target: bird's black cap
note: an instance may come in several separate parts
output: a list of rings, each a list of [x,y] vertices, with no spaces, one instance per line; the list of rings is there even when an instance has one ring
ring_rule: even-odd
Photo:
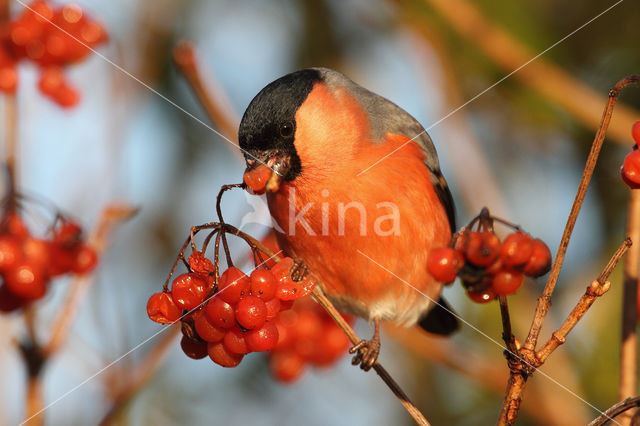
[[[297,176],[301,170],[300,160],[296,152],[294,144],[294,137],[296,125],[295,114],[310,93],[315,83],[322,80],[321,72],[314,69],[304,69],[286,75],[274,81],[261,90],[251,101],[244,114],[241,121],[238,135],[240,147],[245,151],[245,155],[260,158],[264,153],[277,151],[290,156],[291,162],[289,171],[284,180],[291,180]]]

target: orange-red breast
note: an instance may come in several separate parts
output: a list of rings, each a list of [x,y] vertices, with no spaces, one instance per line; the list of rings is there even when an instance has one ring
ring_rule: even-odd
[[[277,173],[267,188],[267,198],[280,246],[288,256],[301,258],[320,279],[325,292],[340,310],[375,321],[377,334],[378,320],[392,320],[407,325],[419,324],[428,331],[447,335],[457,328],[457,322],[450,312],[433,303],[440,299],[442,285],[429,275],[426,268],[430,248],[446,246],[455,227],[452,197],[440,169],[435,147],[423,127],[408,113],[390,101],[361,87],[342,74],[326,68],[312,68],[291,73],[267,85],[251,102],[243,116],[239,130],[239,143],[245,154],[249,171],[263,161]]]

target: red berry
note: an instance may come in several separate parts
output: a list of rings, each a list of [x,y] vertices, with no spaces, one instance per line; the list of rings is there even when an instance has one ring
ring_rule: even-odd
[[[174,301],[178,307],[184,310],[191,310],[199,306],[204,300],[206,296],[206,280],[199,275],[192,273],[184,273],[173,280],[171,294]]]
[[[266,321],[269,321],[273,319],[277,316],[281,309],[281,301],[277,298],[273,298],[265,302],[266,310]]]
[[[631,189],[640,189],[640,184],[633,182],[627,178],[627,177],[625,173],[624,167],[621,167],[620,170],[621,177],[624,183]]]
[[[164,324],[174,323],[181,318],[182,312],[180,308],[178,308],[169,294],[164,292],[152,294],[147,303],[147,311],[149,318],[153,321]]]
[[[484,269],[484,275],[494,275],[502,271],[503,267],[503,262],[502,260],[499,256],[495,261]]]
[[[208,343],[208,354],[212,361],[221,366],[229,368],[237,366],[241,361],[244,355],[242,354],[237,354],[230,351],[225,347],[223,343]]]
[[[550,250],[544,242],[538,238],[533,241],[533,251],[530,259],[523,270],[524,274],[531,277],[538,277],[544,275],[550,270],[552,258]]]
[[[323,322],[313,307],[312,309],[307,308],[298,310],[298,316],[295,329],[296,333],[296,341],[295,346],[296,350],[299,354],[307,359],[312,357],[316,349],[323,330]]]
[[[508,268],[520,268],[525,266],[529,260],[533,251],[533,239],[527,234],[523,232],[516,232],[511,234],[503,241],[500,253],[503,265]]]
[[[13,94],[16,92],[18,84],[18,75],[17,68],[15,64],[10,64],[8,65],[0,65],[0,92],[8,93],[9,94]]]
[[[280,281],[286,278],[290,278],[291,274],[291,270],[294,264],[293,259],[289,257],[285,257],[276,263],[270,271],[276,280],[276,281]]]
[[[249,294],[250,290],[250,279],[242,271],[234,267],[230,267],[221,275],[219,282],[217,295],[223,300],[231,304],[237,303],[240,299]]]
[[[38,86],[42,93],[63,107],[71,107],[76,105],[80,101],[80,96],[78,92],[66,82],[61,68],[54,66],[46,68],[42,71]]]
[[[69,220],[66,220],[62,222],[54,233],[53,241],[63,247],[68,248],[76,248],[81,244],[83,231],[81,225],[73,221]]]
[[[106,32],[102,26],[94,22],[86,22],[82,27],[80,33],[80,37],[86,44],[91,45],[95,45],[107,40],[108,37]]]
[[[251,294],[266,301],[271,299],[275,296],[277,285],[277,281],[271,272],[266,269],[257,269],[252,272],[250,277],[251,287]]]
[[[492,281],[491,290],[497,295],[507,295],[515,293],[522,284],[524,280],[524,274],[520,272],[515,271],[503,270],[495,275]]]
[[[236,326],[234,309],[231,305],[221,299],[217,296],[215,296],[205,305],[205,313],[209,320],[214,326],[226,329]]]
[[[245,333],[237,325],[227,331],[223,339],[223,342],[226,348],[230,351],[237,354],[245,354],[250,352],[247,345],[245,338]]]
[[[17,296],[9,290],[5,284],[0,284],[0,312],[10,312],[18,309],[24,306],[27,302],[23,299]]]
[[[10,235],[15,237],[19,239],[23,239],[29,237],[29,231],[26,225],[21,217],[16,213],[10,213],[4,218],[3,225],[3,229]]]
[[[495,299],[496,295],[491,289],[487,289],[487,290],[480,292],[475,292],[467,291],[467,296],[473,301],[477,303],[486,303]]]
[[[38,84],[40,91],[47,96],[51,97],[55,96],[58,91],[65,85],[64,76],[62,68],[54,66],[45,68],[41,71],[40,78]]]
[[[206,357],[208,353],[208,348],[207,343],[191,339],[185,336],[183,336],[180,343],[182,349],[185,354],[189,357],[193,359],[201,359]]]
[[[74,267],[76,259],[76,250],[65,248],[55,243],[50,243],[50,259],[49,272],[51,276],[56,276],[70,272]]]
[[[51,98],[54,101],[59,105],[65,108],[69,108],[77,105],[80,101],[80,93],[74,88],[70,86],[65,83]]]
[[[205,257],[203,253],[199,251],[193,251],[189,257],[188,262],[190,267],[193,272],[204,276],[208,276],[213,273],[215,268],[211,260]]]
[[[195,319],[195,329],[198,335],[204,340],[208,342],[217,342],[221,341],[224,337],[225,333],[225,329],[217,327],[210,322],[207,316],[204,311],[200,311]]]
[[[276,326],[273,322],[270,321],[265,323],[262,327],[251,330],[245,333],[245,339],[248,349],[253,352],[258,352],[270,350],[274,348],[278,342],[278,330]]]
[[[271,371],[275,378],[281,382],[290,383],[294,381],[300,377],[304,371],[305,365],[305,360],[293,351],[288,351],[286,352],[276,353],[271,356],[269,362]]]
[[[469,232],[468,239],[465,246],[464,253],[466,259],[475,266],[484,267],[491,265],[496,259],[500,252],[500,241],[496,235],[491,232],[484,231],[482,232]]]
[[[259,164],[259,165],[251,169],[246,170],[243,177],[243,180],[246,185],[250,193],[257,194],[262,194],[265,192],[267,183],[272,174],[272,170],[264,164]]]
[[[280,312],[284,311],[289,310],[291,309],[295,301],[296,300],[280,300]]]
[[[36,238],[30,237],[23,241],[22,247],[23,257],[39,265],[44,270],[48,270],[51,263],[51,245],[49,241],[42,240]]]
[[[255,296],[250,295],[240,300],[237,304],[235,310],[236,321],[243,327],[249,330],[260,327],[266,322],[267,309],[264,301]]]
[[[284,321],[283,322],[279,316],[275,323],[279,337],[276,346],[272,351],[279,351],[292,350],[294,346],[296,340],[295,325],[289,324]],[[286,313],[296,314],[290,311]]]
[[[320,344],[316,345],[316,349],[311,360],[315,365],[322,366],[327,366],[334,362],[339,357],[345,354],[350,345],[350,342],[342,330],[333,323],[329,323],[329,325],[325,327],[319,340]]]
[[[19,241],[15,237],[8,235],[0,236],[0,272],[6,272],[14,268],[18,263],[22,257],[22,253]]]
[[[454,281],[458,271],[464,264],[464,260],[459,251],[449,247],[443,247],[430,250],[427,260],[427,270],[438,282],[449,283]]]
[[[635,143],[640,145],[640,120],[638,121],[636,121],[632,127],[632,136],[635,142]]]
[[[284,276],[279,282],[276,291],[276,297],[283,301],[291,301],[299,299],[306,296],[312,292],[318,281],[310,274],[302,280],[297,282],[292,279],[290,275]]]
[[[46,286],[48,279],[45,272],[40,265],[32,261],[26,259],[21,261],[11,270],[5,274],[6,284],[10,291],[21,298],[28,300],[35,300],[44,296],[46,292]]]
[[[636,149],[627,154],[624,160],[622,171],[623,176],[627,182],[629,181],[636,185],[640,184],[640,150]]]
[[[75,251],[75,255],[74,264],[72,268],[73,272],[80,274],[84,274],[90,272],[94,269],[97,264],[98,260],[98,256],[95,250],[91,247],[87,245],[83,245]]]

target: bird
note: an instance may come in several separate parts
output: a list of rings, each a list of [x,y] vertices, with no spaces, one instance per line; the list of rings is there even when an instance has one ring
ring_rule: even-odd
[[[459,327],[457,319],[441,296],[443,285],[430,276],[426,268],[429,249],[447,246],[456,228],[453,198],[440,168],[437,152],[429,135],[418,121],[395,103],[360,86],[338,71],[326,68],[307,68],[290,73],[268,84],[251,100],[242,117],[238,133],[239,145],[245,156],[247,172],[263,163],[273,170],[266,193],[269,210],[278,231],[276,235],[280,247],[286,255],[301,261],[318,278],[323,291],[340,311],[361,317],[373,323],[373,338],[357,343],[350,351],[355,354],[353,362],[366,371],[373,367],[380,353],[380,322],[390,321],[407,326],[417,325],[431,333],[449,335]]]

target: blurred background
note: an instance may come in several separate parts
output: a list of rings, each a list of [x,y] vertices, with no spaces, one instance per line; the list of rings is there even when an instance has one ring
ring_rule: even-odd
[[[476,0],[329,0],[89,1],[77,2],[107,27],[111,41],[85,63],[69,68],[70,79],[83,93],[81,105],[65,111],[37,94],[37,70],[29,64],[20,67],[18,181],[23,190],[47,197],[92,227],[106,203],[119,200],[141,208],[139,215],[116,230],[65,346],[44,371],[44,404],[59,400],[43,414],[47,425],[83,425],[99,423],[111,406],[115,395],[154,347],[161,326],[150,321],[144,311],[148,296],[160,289],[190,226],[215,219],[215,197],[221,184],[239,182],[245,166],[235,147],[208,128],[212,124],[172,62],[172,47],[182,39],[192,40],[199,52],[203,72],[227,116],[236,122],[254,95],[271,80],[308,65],[331,67],[404,108],[427,128],[438,149],[443,170],[457,202],[459,225],[466,223],[485,205],[494,213],[518,224],[556,250],[609,89],[625,75],[640,72],[640,3],[634,1]],[[253,353],[236,369],[223,369],[207,360],[195,361],[184,356],[175,341],[153,379],[114,416],[117,424],[399,425],[413,422],[377,376],[352,367],[347,356],[330,369],[310,370],[295,384],[282,385],[272,380],[264,357]],[[501,333],[498,304],[478,305],[468,300],[458,282],[444,292],[458,313],[478,330],[466,326],[449,341],[388,329],[384,335],[381,359],[433,425],[482,425],[496,422],[506,387],[507,368],[499,345]],[[583,424],[617,401],[621,268],[612,275],[613,288],[592,310],[543,368],[528,383],[519,424]],[[619,166],[632,145],[630,125],[640,117],[640,92],[633,88],[623,93],[580,217],[541,340],[557,327],[623,239],[628,191],[619,176]],[[24,416],[25,370],[13,340],[25,333],[21,315],[0,316],[0,424],[18,424]],[[524,339],[544,280],[530,281],[510,300],[516,336]],[[38,307],[37,323],[45,333],[70,284],[59,279]],[[238,225],[244,216],[256,209],[248,196],[239,191],[225,195],[225,218]],[[267,233],[268,216],[258,203],[258,223],[249,223],[242,229],[258,237]],[[608,11],[508,78],[509,74],[613,5]],[[361,336],[370,336],[369,325],[361,321],[355,327]],[[83,385],[85,380],[126,353],[122,359]],[[238,258],[245,248],[235,245]]]

